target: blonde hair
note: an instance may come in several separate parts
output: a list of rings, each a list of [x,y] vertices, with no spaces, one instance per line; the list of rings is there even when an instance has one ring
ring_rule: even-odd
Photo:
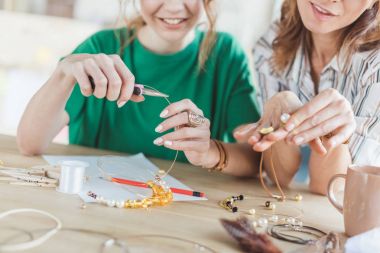
[[[285,0],[282,7],[281,14],[281,18],[279,26],[278,34],[272,44],[274,52],[272,62],[276,71],[280,72],[284,71],[295,57],[298,50],[301,46],[309,50],[313,47],[311,36],[311,32],[307,30],[302,21],[297,5],[297,1],[293,0]],[[367,10],[353,23],[342,31],[340,41],[338,41],[338,47],[345,52],[347,52],[346,59],[347,64],[350,62],[352,55],[356,52],[368,51],[380,48],[380,6],[379,1],[376,1],[372,8]],[[344,69],[348,69],[346,65]]]
[[[203,0],[204,4],[205,12],[207,17],[208,23],[208,27],[205,38],[202,41],[200,49],[198,53],[198,62],[199,70],[204,70],[205,64],[209,57],[212,51],[214,45],[216,41],[216,32],[215,28],[216,18],[212,4],[213,0]],[[120,0],[120,16],[128,29],[128,31],[136,31],[143,27],[146,24],[141,15],[129,18],[125,15],[127,6],[129,6],[131,1],[133,1],[133,5],[136,11],[137,9],[135,0]],[[125,48],[136,38],[137,34],[136,32],[126,37],[118,35],[120,42],[121,47],[120,51],[120,55],[122,55]]]

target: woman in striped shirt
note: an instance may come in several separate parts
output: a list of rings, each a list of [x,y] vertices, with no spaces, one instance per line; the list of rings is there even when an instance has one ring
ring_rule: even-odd
[[[271,156],[281,184],[288,185],[300,167],[303,146],[309,143],[310,151],[309,163],[310,191],[325,195],[328,182],[332,175],[345,172],[350,163],[380,166],[380,7],[379,0],[285,0],[282,9],[281,20],[273,25],[268,32],[258,43],[253,51],[258,82],[261,92],[260,97],[263,107],[262,119],[257,123],[243,126],[235,131],[235,138],[250,143],[255,151],[264,152],[264,169],[269,170]],[[277,130],[266,136],[260,135],[259,130],[272,125]],[[280,117],[284,112],[291,115],[285,126],[280,127]]]

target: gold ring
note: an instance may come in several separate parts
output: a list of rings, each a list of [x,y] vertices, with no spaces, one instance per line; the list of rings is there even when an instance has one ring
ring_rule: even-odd
[[[202,116],[193,112],[194,111],[188,111],[188,126],[193,127],[198,127],[204,124],[206,119]]]

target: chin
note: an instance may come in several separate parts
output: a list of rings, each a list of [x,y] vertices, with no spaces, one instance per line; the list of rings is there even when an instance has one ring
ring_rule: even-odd
[[[318,34],[328,34],[337,30],[339,30],[334,28],[336,27],[332,27],[331,24],[326,24],[328,23],[322,24],[318,22],[304,22],[304,25],[308,31],[309,30],[311,33]]]
[[[168,42],[173,43],[181,41],[183,41],[188,34],[190,32],[186,31],[161,31],[158,33],[160,37],[164,40]]]

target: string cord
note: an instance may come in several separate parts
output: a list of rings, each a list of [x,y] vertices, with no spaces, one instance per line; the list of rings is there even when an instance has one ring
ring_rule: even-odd
[[[164,175],[160,176],[160,179],[162,179],[166,177],[173,169],[178,158],[179,151],[177,149],[176,152],[174,159],[171,164],[169,168],[165,173]],[[112,181],[112,179],[113,177],[106,172],[102,167],[101,165],[99,166],[98,164],[98,168],[104,178],[110,181]],[[153,87],[147,85],[143,85],[146,87],[155,91],[159,93],[161,93],[161,92]],[[170,100],[166,97],[162,97],[168,104],[169,105],[171,104]],[[177,129],[177,128],[178,127],[174,128]]]
[[[99,235],[108,237],[101,245],[99,253],[103,253],[110,247],[114,246],[118,247],[121,251],[125,253],[129,253],[129,247],[131,243],[134,239],[160,238],[181,241],[185,243],[193,244],[195,248],[199,248],[202,252],[206,250],[211,253],[216,253],[216,251],[212,249],[207,246],[188,239],[185,239],[174,236],[155,234],[145,234],[141,235],[127,236],[126,240],[124,241],[119,238],[115,237],[110,234],[103,232],[90,230],[86,229],[70,228],[63,228],[60,220],[55,216],[45,211],[34,209],[15,209],[0,213],[0,219],[4,218],[13,214],[22,213],[37,213],[50,218],[54,220],[57,224],[55,228],[51,229],[46,233],[42,236],[37,239],[23,243],[15,244],[4,245],[0,244],[0,252],[7,251],[22,251],[30,249],[38,246],[42,244],[49,239],[56,233],[60,231],[76,232],[81,233],[92,235]],[[42,230],[37,230],[33,232],[40,231],[44,231]]]
[[[177,149],[176,152],[175,157],[171,165],[164,175],[161,176],[161,180],[162,179],[165,177],[171,172],[175,165],[176,161],[178,157],[179,152]],[[144,86],[153,90],[157,92],[161,92],[153,87],[146,85],[144,85]],[[163,99],[165,99],[169,106],[171,103],[171,102],[167,97],[163,97]],[[177,126],[175,129],[177,130]]]
[[[270,196],[277,199],[278,197],[278,196],[273,194],[266,185],[264,181],[263,172],[263,167],[264,153],[261,154],[259,169],[259,175],[261,184],[263,188],[267,193]],[[271,147],[269,151],[270,159],[270,164],[272,173],[278,190],[280,191],[281,196],[280,198],[284,200],[285,200],[286,197],[278,180],[274,166],[272,155],[272,149]]]
[[[62,222],[55,216],[47,212],[41,210],[26,208],[24,209],[15,209],[7,211],[0,213],[0,219],[2,219],[6,217],[14,214],[23,213],[36,213],[47,217],[55,221],[56,222],[56,226],[50,230],[40,237],[36,239],[27,242],[16,244],[11,244],[1,245],[0,243],[0,252],[7,251],[20,251],[30,249],[36,247],[40,245],[46,241],[59,231],[62,227]]]

